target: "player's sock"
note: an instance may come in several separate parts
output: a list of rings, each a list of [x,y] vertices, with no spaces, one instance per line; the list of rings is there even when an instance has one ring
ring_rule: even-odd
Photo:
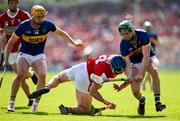
[[[73,115],[74,112],[72,108],[70,107],[66,107],[68,112],[68,113],[72,113]]]
[[[141,100],[140,101],[141,104],[144,104],[145,102],[145,96],[142,96]]]
[[[161,102],[160,101],[160,94],[154,94],[155,103]]]
[[[26,96],[29,98],[27,99],[31,99],[31,95]]]
[[[11,96],[10,99],[11,101],[15,101],[16,96]]]
[[[32,80],[35,85],[38,83],[38,78],[36,74],[34,72],[33,75],[31,77]]]

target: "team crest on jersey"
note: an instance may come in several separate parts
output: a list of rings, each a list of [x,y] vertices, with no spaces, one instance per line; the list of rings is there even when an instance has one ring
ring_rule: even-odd
[[[134,48],[129,48],[128,51],[132,51],[133,49]]]
[[[39,30],[34,30],[34,34],[37,35],[39,35]]]
[[[136,48],[137,48],[137,44],[133,44],[133,47]]]
[[[8,21],[5,21],[4,24],[4,28],[8,27]]]
[[[21,21],[21,19],[18,19],[19,24]]]
[[[10,20],[12,25],[15,23],[15,19],[12,19]]]

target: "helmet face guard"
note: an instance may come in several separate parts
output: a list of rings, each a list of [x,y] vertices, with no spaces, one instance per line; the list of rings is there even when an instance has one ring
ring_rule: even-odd
[[[112,72],[116,74],[121,74],[125,71],[124,70],[123,68],[119,68],[115,69],[112,67],[110,68],[112,68]]]
[[[126,34],[134,29],[133,28],[131,21],[127,20],[125,20],[121,22],[120,23],[118,26],[118,32],[122,34],[122,35],[125,34]]]
[[[45,17],[47,14],[47,12],[44,7],[39,5],[36,5],[32,7],[31,11],[31,15],[34,16],[40,16]]]
[[[110,61],[112,72],[116,74],[120,74],[123,73],[126,66],[126,61],[119,55],[112,57],[111,62]]]
[[[126,34],[130,31],[133,31],[131,29],[125,28],[118,28],[119,33],[123,34],[121,35]]]
[[[35,24],[39,25],[44,21],[47,14],[47,12],[44,7],[39,5],[36,5],[32,7],[31,12],[32,20]]]

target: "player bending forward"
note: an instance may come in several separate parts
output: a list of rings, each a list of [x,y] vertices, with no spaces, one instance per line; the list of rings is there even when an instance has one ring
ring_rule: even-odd
[[[52,78],[46,87],[44,87],[32,93],[32,98],[35,98],[50,91],[50,89],[57,87],[60,83],[67,82],[71,80],[75,80],[76,93],[77,103],[77,107],[65,107],[62,103],[59,107],[61,114],[70,114],[68,113],[75,114],[88,114],[90,108],[92,103],[92,97],[93,97],[99,101],[106,105],[111,105],[111,109],[115,109],[116,105],[113,103],[108,101],[102,97],[98,90],[102,87],[102,82],[98,80],[92,80],[92,75],[96,75],[102,77],[109,78],[113,78],[117,76],[119,74],[123,73],[124,69],[126,66],[125,60],[119,55],[101,55],[101,56],[94,58],[88,58],[87,62],[82,63],[74,66],[61,72]]]

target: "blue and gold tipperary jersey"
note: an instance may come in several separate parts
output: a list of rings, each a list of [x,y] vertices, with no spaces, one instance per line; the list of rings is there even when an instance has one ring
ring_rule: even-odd
[[[120,51],[122,56],[125,57],[129,57],[132,64],[133,63],[141,63],[143,57],[142,48],[143,47],[148,46],[150,46],[150,54],[150,57],[155,55],[155,53],[152,47],[152,45],[151,47],[150,44],[150,39],[148,33],[142,30],[135,30],[135,32],[137,36],[137,43],[133,43],[133,44],[129,42],[126,40],[122,39],[120,45]]]
[[[55,25],[51,22],[47,20],[43,21],[39,28],[33,28],[31,22],[31,20],[29,19],[21,23],[15,31],[15,34],[21,38],[21,43],[20,50],[18,51],[25,53],[35,56],[36,55],[44,53],[44,49],[47,37],[48,32],[52,31],[53,33],[56,29]]]

